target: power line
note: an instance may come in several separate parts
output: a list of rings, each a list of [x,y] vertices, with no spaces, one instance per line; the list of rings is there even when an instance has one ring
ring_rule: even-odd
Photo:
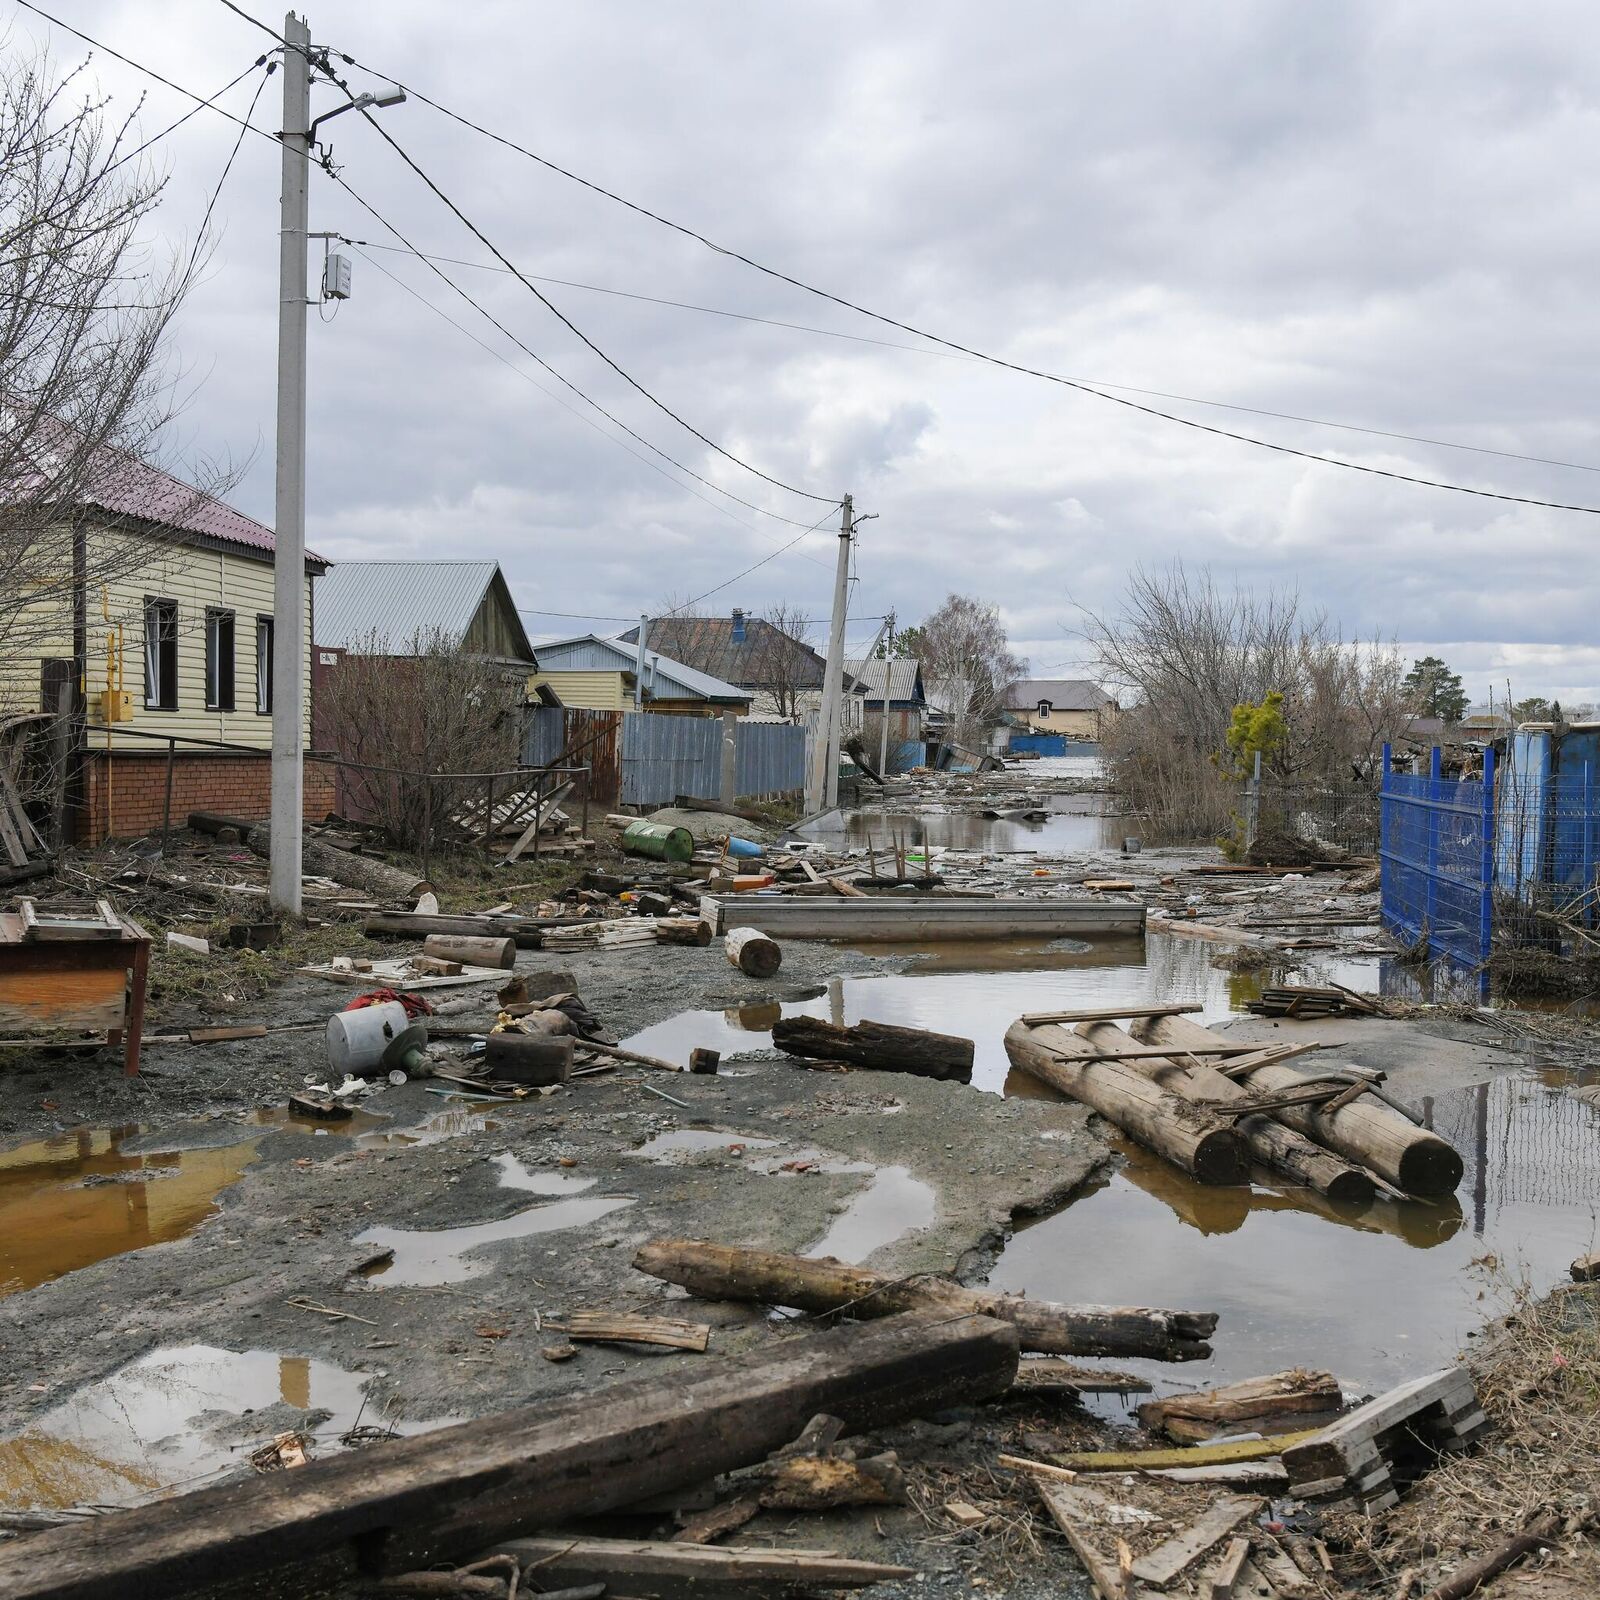
[[[832,506],[839,503],[837,499],[805,490],[763,471],[722,446],[693,425],[659,398],[608,354],[539,290],[532,280],[524,276],[406,150],[364,107],[357,107],[363,118],[425,185],[490,252],[575,336],[620,377],[659,410],[717,454],[768,483],[804,498]]]
[[[197,103],[197,108],[209,109],[254,132],[277,147],[279,142],[274,135],[252,127],[244,120],[214,103],[218,95],[207,99],[201,96],[56,17],[31,0],[15,0],[18,4],[88,44],[170,89]]]
[[[259,80],[236,139],[217,181],[208,199],[182,279],[186,285],[194,273],[212,214],[243,143],[245,133],[253,129],[253,117],[261,95],[276,63],[267,63],[267,68]]]
[[[1069,381],[1186,403],[1407,442],[1598,474],[1599,466],[1352,423],[1100,379],[1077,378]],[[909,353],[970,362],[981,358],[912,344],[638,292],[530,272],[525,275],[537,282],[618,298]],[[495,264],[430,253],[425,259],[507,276],[509,270]],[[400,247],[341,237],[346,244],[401,253]],[[1050,373],[1053,379],[1069,375]]]
[[[1069,388],[1173,424],[1281,454],[1398,481],[1505,502],[1600,516],[1600,507],[1559,502],[1460,485],[1303,450],[1161,410],[1077,380],[1007,359],[945,337],[813,285],[731,247],[718,244],[708,236],[609,189],[441,104],[412,86],[342,52],[345,61],[397,85],[444,116],[517,153],[564,178],[706,247],[716,254],[735,260],[769,277],[885,325],[994,366]]]
[[[749,501],[700,474],[647,439],[598,402],[520,339],[451,277],[414,247],[406,236],[357,191],[341,172],[329,171],[328,175],[377,221],[474,310],[541,368],[610,422],[647,449],[706,487],[749,509],[794,526],[802,526],[798,521]]]
[[[515,374],[598,434],[662,477],[676,488],[690,494],[715,511],[742,527],[763,537],[773,537],[753,523],[746,521],[724,506],[674,477],[662,467],[603,428],[592,418],[537,380],[489,343],[482,339],[413,287],[367,254],[363,243],[344,239],[372,267]],[[815,558],[802,554],[804,559],[820,565]],[[558,616],[564,613],[544,613]]]

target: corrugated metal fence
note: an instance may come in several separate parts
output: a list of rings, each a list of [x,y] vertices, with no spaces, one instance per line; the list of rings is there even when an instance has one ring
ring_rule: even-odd
[[[715,800],[721,794],[722,720],[718,718],[588,711],[569,708],[529,707],[522,751],[526,765],[547,765],[568,751],[572,760],[593,766],[590,800],[602,805],[668,805],[679,795]],[[737,724],[736,788],[739,799],[787,794],[804,787],[806,730],[791,725],[743,722]]]
[[[1439,751],[1435,749],[1429,776],[1393,772],[1386,746],[1381,796],[1381,840],[1382,914],[1385,925],[1410,943],[1425,941],[1432,952],[1475,966],[1488,958],[1493,930],[1494,830],[1494,751],[1486,751],[1484,778],[1455,780],[1441,776]]]

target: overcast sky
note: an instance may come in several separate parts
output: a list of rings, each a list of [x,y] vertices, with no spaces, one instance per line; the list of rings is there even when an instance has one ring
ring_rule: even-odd
[[[964,343],[1064,374],[1592,465],[1543,465],[1165,400],[1148,403],[1280,443],[1479,488],[1600,507],[1598,211],[1583,201],[1600,131],[1591,8],[1575,3],[1116,4],[832,3],[370,4],[325,0],[311,13],[312,35],[608,187],[789,273]],[[1469,688],[1600,700],[1600,518],[1420,488],[1263,451],[948,354],[918,353],[553,285],[540,286],[591,338],[697,429],[775,478],[878,515],[861,530],[850,639],[864,643],[886,610],[916,621],[952,589],[994,600],[1038,675],[1077,671],[1082,609],[1114,609],[1130,566],[1182,558],[1250,586],[1292,586],[1352,636],[1379,633],[1448,659]],[[529,612],[598,612],[592,623],[528,614],[533,634],[598,629],[718,585],[800,532],[694,484],[723,514],[622,449],[586,409],[414,259],[367,254],[493,349],[492,355],[355,254],[355,297],[310,334],[309,543],[330,559],[496,557]],[[528,272],[898,343],[918,342],[762,275],[586,191],[414,101],[377,115],[503,253]],[[278,152],[249,137],[220,200],[212,272],[182,314],[176,345],[198,395],[179,427],[184,451],[254,459],[233,498],[272,521]],[[652,443],[730,492],[806,525],[826,506],[776,489],[710,452],[615,376],[507,274],[443,268],[528,346]],[[187,87],[209,95],[273,43],[213,0],[56,0],[48,9]],[[480,262],[493,258],[354,114],[327,129],[343,175],[423,250]],[[172,174],[159,224],[175,242],[191,237],[237,130],[204,111],[155,149]],[[799,603],[825,619],[836,543],[830,527],[706,601],[706,610]],[[165,126],[187,102],[103,55],[94,70],[122,108],[146,91],[145,131]],[[312,228],[395,242],[330,180],[313,176]],[[17,9],[10,48],[46,40],[64,63],[84,47]],[[281,78],[262,93],[256,125],[277,128]],[[254,77],[225,102],[242,115]]]

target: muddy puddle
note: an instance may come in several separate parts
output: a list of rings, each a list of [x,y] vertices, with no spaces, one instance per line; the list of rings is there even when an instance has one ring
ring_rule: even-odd
[[[1204,941],[1152,934],[1147,938],[1096,941],[954,941],[928,946],[872,945],[865,953],[885,958],[914,957],[904,972],[833,977],[819,997],[789,1002],[757,1001],[735,1008],[683,1012],[624,1040],[628,1047],[686,1065],[691,1048],[705,1046],[729,1055],[770,1048],[770,1030],[780,1016],[807,1015],[848,1025],[868,1019],[972,1037],[977,1044],[973,1085],[997,1094],[1007,1088],[1009,1065],[1002,1045],[1005,1030],[1022,1012],[1116,1003],[1136,1005],[1181,1001],[1201,1004],[1197,1020],[1215,1022],[1239,1014],[1247,1001],[1260,997],[1264,974],[1229,974],[1211,965],[1217,947]],[[1342,982],[1361,989],[1417,993],[1409,973],[1383,958],[1347,957],[1297,968],[1297,982]]]
[[[1200,1369],[1143,1367],[1161,1388],[1200,1386],[1293,1366],[1327,1367],[1356,1389],[1382,1389],[1432,1366],[1447,1364],[1518,1283],[1542,1292],[1566,1277],[1568,1262],[1595,1247],[1600,1189],[1600,1111],[1534,1074],[1514,1074],[1422,1102],[1430,1124],[1462,1152],[1467,1170],[1457,1197],[1443,1204],[1381,1201],[1364,1212],[1342,1215],[1314,1194],[1284,1187],[1205,1188],[1145,1152],[1125,1147],[1123,1167],[1104,1184],[1052,1216],[1018,1231],[990,1278],[995,1286],[1043,1297],[1100,1301],[1216,1310],[1221,1316],[1213,1360]]]
[[[635,1202],[628,1196],[577,1197],[597,1180],[552,1171],[530,1171],[515,1155],[504,1153],[494,1158],[500,1187],[557,1199],[550,1204],[529,1207],[504,1218],[479,1223],[433,1230],[372,1227],[355,1236],[354,1243],[390,1257],[363,1275],[373,1288],[424,1287],[462,1282],[494,1271],[493,1245],[586,1226]]]
[[[822,843],[889,853],[899,845],[1000,853],[1035,852],[1057,854],[1120,848],[1131,819],[1103,813],[1103,795],[1046,795],[1028,808],[1045,814],[1029,818],[1012,813],[989,819],[972,812],[919,812],[861,809],[838,813],[804,829],[804,835]]]
[[[0,1153],[0,1296],[20,1292],[106,1258],[186,1236],[215,1211],[217,1194],[236,1180],[255,1158],[257,1146],[253,1138],[216,1148],[126,1154],[122,1149],[144,1130],[131,1127],[86,1129],[23,1144]]]
[[[25,1431],[0,1442],[0,1505],[28,1509],[129,1505],[177,1489],[194,1488],[237,1467],[278,1432],[301,1425],[304,1410],[328,1412],[313,1427],[312,1455],[330,1454],[357,1421],[409,1433],[419,1427],[381,1413],[367,1401],[366,1386],[374,1375],[355,1373],[321,1359],[257,1350],[238,1352],[202,1345],[157,1349],[40,1413]],[[280,1405],[293,1411],[272,1413]]]

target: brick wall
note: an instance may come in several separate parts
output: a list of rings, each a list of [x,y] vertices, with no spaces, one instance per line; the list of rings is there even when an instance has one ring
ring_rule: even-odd
[[[95,845],[109,836],[135,838],[161,831],[166,781],[166,752],[160,750],[149,753],[89,751],[84,757],[85,808],[78,818],[77,842]],[[266,819],[270,808],[270,754],[216,751],[178,752],[174,759],[171,810],[172,826],[181,829],[190,810],[207,810],[252,819]],[[334,808],[333,767],[325,762],[307,762],[304,768],[303,816],[318,821]]]

